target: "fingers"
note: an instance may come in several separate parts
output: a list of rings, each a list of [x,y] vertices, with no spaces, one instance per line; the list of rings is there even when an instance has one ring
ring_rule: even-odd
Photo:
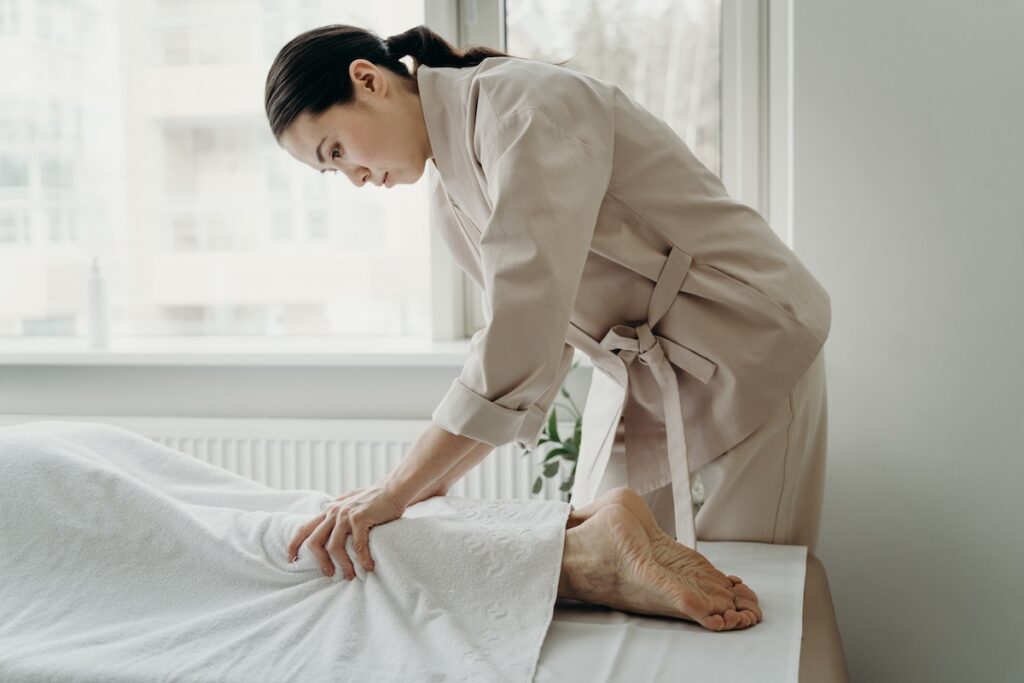
[[[366,571],[373,571],[374,565],[369,549],[368,538],[369,527],[364,522],[362,518],[357,515],[350,515],[349,520],[352,528],[353,544],[357,559]]]
[[[308,540],[307,546],[326,576],[333,576],[336,564],[342,568],[342,573],[347,580],[355,579],[356,575],[355,568],[346,548],[347,537],[351,534],[353,539],[353,547],[357,560],[367,572],[374,571],[375,565],[369,547],[369,531],[372,525],[366,523],[364,514],[332,507],[301,526],[287,547],[288,562],[294,561],[302,544]]]
[[[331,504],[329,508],[301,527],[287,548],[289,559],[297,557],[299,547],[305,542],[327,576],[333,576],[336,563],[340,566],[346,579],[350,580],[358,576],[346,545],[348,536],[352,535],[352,554],[367,572],[373,572],[376,566],[369,549],[369,530],[376,525],[389,522],[401,517],[406,506],[384,487],[345,493],[336,500],[346,500],[346,505]]]
[[[307,547],[326,576],[333,576],[335,569],[334,562],[325,548],[325,544],[329,541],[337,522],[336,514],[332,511],[328,511],[321,522],[308,538]]]
[[[310,521],[300,526],[296,534],[288,545],[286,550],[288,562],[296,561],[299,548],[306,539],[322,522],[326,516],[326,513],[321,513]]]
[[[311,547],[316,554],[317,550],[326,557],[326,562],[331,566],[327,576],[333,575],[333,561],[337,561],[342,567],[343,574],[347,581],[355,578],[356,574],[354,567],[345,547],[346,540],[350,532],[350,526],[348,516],[339,514],[335,519],[341,518],[340,522],[336,522],[324,549],[317,547],[317,542],[311,542]]]

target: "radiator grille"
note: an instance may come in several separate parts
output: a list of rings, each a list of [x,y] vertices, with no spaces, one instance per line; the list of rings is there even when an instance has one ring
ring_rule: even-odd
[[[296,488],[320,490],[335,495],[376,482],[396,465],[430,422],[421,420],[326,420],[87,416],[8,416],[0,416],[0,425],[39,420],[89,421],[115,425],[138,433],[169,447],[272,487],[286,489]],[[486,459],[463,477],[450,491],[451,495],[481,498],[541,498],[551,500],[565,500],[559,488],[563,477],[543,478],[544,486],[538,494],[532,494],[531,489],[547,448],[540,448],[527,455],[514,443],[495,449]],[[560,425],[560,434],[572,434],[573,424]]]

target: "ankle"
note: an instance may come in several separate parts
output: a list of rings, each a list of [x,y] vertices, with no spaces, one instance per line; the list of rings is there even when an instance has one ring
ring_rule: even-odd
[[[566,529],[558,588],[558,597],[567,599],[582,600],[579,584],[586,558],[586,546],[581,542],[579,531],[575,528]]]

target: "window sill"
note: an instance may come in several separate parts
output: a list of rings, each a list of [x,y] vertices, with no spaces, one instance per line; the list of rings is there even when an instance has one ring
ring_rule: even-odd
[[[341,366],[458,367],[464,363],[469,347],[469,340],[442,342],[387,338],[369,338],[349,339],[325,337],[167,336],[115,338],[106,349],[91,349],[85,337],[36,337],[0,339],[0,365],[129,366],[240,366],[337,367]]]
[[[388,338],[335,338],[327,337],[185,336],[181,337],[135,337],[114,339],[107,349],[91,349],[85,337],[36,337],[0,338],[0,366],[150,366],[319,367],[461,367],[467,358],[470,339],[445,342]],[[590,359],[577,350],[576,359],[581,366],[590,366]]]
[[[387,339],[347,339],[324,337],[190,337],[117,338],[109,349],[91,350],[85,337],[59,337],[0,338],[0,415],[68,415],[254,417],[356,419],[427,419],[468,357],[470,339],[442,342]],[[569,389],[577,396],[584,396],[590,362],[583,352],[577,352],[581,368],[568,379],[581,389]]]

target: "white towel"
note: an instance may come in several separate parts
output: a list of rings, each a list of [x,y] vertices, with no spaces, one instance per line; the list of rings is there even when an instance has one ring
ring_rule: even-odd
[[[356,563],[356,580],[325,576],[304,545],[297,563],[287,564],[285,548],[299,526],[321,511],[334,497],[318,490],[274,490],[123,429],[97,423],[47,420],[0,428],[0,681],[27,682],[270,681],[531,681],[556,600],[568,503],[538,500],[488,501],[445,496],[433,498],[408,508],[401,519],[372,529],[369,536],[376,569],[368,574]]]

